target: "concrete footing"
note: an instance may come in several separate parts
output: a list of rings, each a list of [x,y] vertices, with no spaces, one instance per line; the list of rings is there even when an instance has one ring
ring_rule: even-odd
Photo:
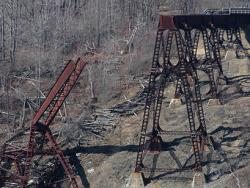
[[[202,188],[206,187],[206,183],[204,174],[201,172],[196,172],[194,175],[192,183],[192,188]]]
[[[144,184],[142,173],[137,173],[135,172],[131,174],[129,178],[128,182],[125,187],[128,188],[143,188],[145,187]]]
[[[182,105],[182,104],[180,99],[173,98],[175,99],[171,99],[169,106],[170,108],[174,108],[178,107]]]
[[[208,102],[208,106],[212,106],[219,105],[221,104],[219,99],[209,99]]]
[[[210,152],[210,150],[208,146],[208,143],[204,145],[203,152]]]
[[[224,59],[226,62],[230,62],[231,60],[236,58],[236,55],[235,51],[230,49],[230,50],[227,51],[225,56]]]
[[[250,71],[250,62],[248,58],[247,58],[243,60],[242,59],[239,65],[239,75],[248,75]]]

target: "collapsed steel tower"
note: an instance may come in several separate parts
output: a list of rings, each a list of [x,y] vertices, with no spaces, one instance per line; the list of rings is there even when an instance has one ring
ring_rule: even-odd
[[[38,166],[37,161],[32,160],[36,157],[39,159],[46,156],[51,156],[56,158],[58,163],[62,166],[67,177],[71,187],[77,188],[78,186],[75,173],[68,160],[59,146],[49,127],[63,103],[75,84],[86,64],[80,57],[76,60],[70,60],[58,78],[48,94],[46,98],[34,116],[32,120],[29,132],[26,131],[29,135],[28,141],[26,135],[21,142],[14,142],[14,144],[10,141],[15,141],[14,137],[5,142],[0,154],[1,163],[0,168],[0,183],[4,183],[9,180],[11,188],[13,186],[27,187],[31,174],[30,170],[31,166]],[[25,136],[25,130],[18,135],[19,136],[24,135]],[[50,146],[45,147],[46,143]],[[52,170],[55,166],[51,165]],[[48,165],[46,168],[50,168]]]
[[[222,63],[220,55],[220,36],[221,31],[237,31],[236,39],[241,42],[239,28],[249,25],[250,15],[250,10],[241,12],[226,9],[227,13],[223,12],[217,13],[206,11],[206,14],[192,15],[160,15],[160,19],[155,43],[154,52],[151,70],[149,78],[149,82],[142,123],[139,141],[139,149],[137,155],[135,169],[135,173],[154,172],[158,170],[161,172],[176,171],[180,171],[188,169],[193,169],[197,172],[202,173],[204,149],[207,145],[209,149],[214,149],[212,144],[212,137],[208,136],[204,114],[200,89],[199,79],[197,74],[197,70],[205,70],[209,77],[211,98],[215,99],[219,99],[218,91],[214,73],[215,70],[218,70],[220,76],[227,81],[227,79],[223,72]],[[157,169],[156,164],[157,158],[161,149],[162,137],[170,135],[185,135],[191,137],[194,160],[194,165],[183,167],[180,169]],[[160,118],[164,94],[164,90],[167,84],[176,80],[176,85],[175,98],[184,97],[184,102],[186,106],[187,116],[189,123],[189,131],[169,131],[161,129]],[[205,53],[205,58],[200,60],[197,54],[197,48],[200,38],[202,38],[203,46]],[[152,164],[152,168],[144,165],[145,158],[148,152],[153,152],[154,155]],[[177,55],[177,64],[172,63],[173,55],[170,50],[176,45]]]

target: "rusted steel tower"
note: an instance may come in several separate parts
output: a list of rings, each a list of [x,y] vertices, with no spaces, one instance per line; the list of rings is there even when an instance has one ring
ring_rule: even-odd
[[[155,156],[152,162],[153,166],[156,166],[157,157],[161,149],[161,144],[163,140],[162,136],[175,135],[184,135],[189,136],[192,142],[194,164],[190,166],[179,169],[167,169],[163,168],[159,169],[154,168],[153,171],[156,172],[157,170],[167,172],[171,170],[181,171],[188,169],[193,169],[198,172],[202,173],[203,160],[203,154],[205,146],[212,146],[209,141],[210,140],[206,128],[206,124],[203,109],[199,83],[199,79],[197,75],[197,70],[203,69],[208,73],[210,81],[210,91],[213,98],[219,98],[217,88],[214,76],[214,69],[218,69],[221,74],[223,74],[220,55],[219,40],[219,31],[222,30],[236,29],[245,25],[249,25],[250,15],[235,12],[226,14],[174,15],[160,15],[160,19],[157,32],[151,70],[149,78],[149,82],[142,123],[139,141],[139,149],[137,155],[135,169],[135,173],[144,173],[153,169],[144,165],[145,158],[148,152],[153,152]],[[189,130],[185,131],[169,131],[161,129],[160,118],[162,104],[166,83],[175,80],[177,82],[176,87],[175,97],[184,96],[184,102],[186,106],[187,116],[189,123]],[[200,38],[202,38],[203,46],[205,53],[205,59],[199,60],[197,54],[197,47]],[[171,50],[176,45],[177,55],[177,64],[174,64],[171,59],[172,55]]]

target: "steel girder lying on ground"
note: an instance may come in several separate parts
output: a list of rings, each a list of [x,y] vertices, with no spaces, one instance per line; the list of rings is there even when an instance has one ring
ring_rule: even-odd
[[[183,135],[190,136],[192,142],[194,161],[193,165],[171,170],[178,171],[192,168],[199,172],[202,172],[202,158],[205,146],[211,149],[213,148],[210,142],[212,138],[208,136],[206,129],[206,124],[203,109],[199,81],[197,74],[197,70],[202,66],[208,73],[210,81],[212,98],[218,98],[218,94],[214,77],[214,71],[215,67],[219,69],[220,74],[223,74],[221,63],[218,36],[218,29],[235,29],[250,24],[250,14],[242,14],[230,13],[225,15],[221,14],[206,15],[202,14],[198,15],[161,15],[158,27],[149,82],[147,95],[139,141],[139,149],[137,155],[135,169],[135,173],[142,173],[150,169],[151,175],[158,170],[168,172],[170,169],[157,169],[156,164],[157,159],[161,150],[162,135]],[[165,88],[167,83],[173,81],[173,77],[177,81],[175,97],[184,96],[189,124],[189,131],[167,131],[162,129],[160,125],[160,117]],[[205,58],[203,61],[198,60],[197,49],[200,34],[202,35]],[[144,161],[149,151],[154,153],[153,162],[153,167],[144,166]],[[170,49],[176,46],[177,54],[177,64],[172,63],[173,55]]]
[[[86,64],[80,57],[76,61],[70,60],[60,75],[44,101],[34,116],[32,120],[29,132],[27,132],[28,129],[22,131],[15,136],[21,137],[22,141],[16,142],[14,137],[5,142],[0,154],[1,159],[0,172],[0,177],[1,183],[5,183],[8,179],[11,184],[15,185],[14,182],[23,187],[26,187],[28,182],[30,181],[30,170],[31,166],[38,165],[32,159],[37,156],[40,157],[48,156],[52,156],[57,159],[63,168],[67,176],[72,187],[78,187],[74,172],[69,162],[65,157],[62,151],[56,141],[49,126],[52,122],[61,106],[72,89]],[[48,143],[50,147],[43,146]],[[29,138],[24,134],[29,133]],[[53,166],[49,165],[53,168]]]

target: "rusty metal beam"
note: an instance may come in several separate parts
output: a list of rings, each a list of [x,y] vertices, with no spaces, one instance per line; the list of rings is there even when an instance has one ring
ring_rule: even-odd
[[[182,29],[184,30],[188,28],[189,29],[198,29],[209,28],[214,27],[223,29],[234,28],[242,27],[250,24],[250,14],[238,14],[218,15],[206,15],[201,14],[197,15],[162,15],[160,16],[160,20],[159,29],[163,30],[172,29]]]
[[[86,64],[80,57],[76,61],[70,60],[58,78],[44,101],[34,116],[31,124],[27,146],[18,147],[14,144],[10,144],[6,142],[0,153],[1,161],[5,161],[9,162],[15,166],[16,170],[15,172],[10,171],[0,166],[0,170],[5,172],[11,177],[1,177],[1,181],[5,181],[9,178],[14,180],[18,180],[22,187],[26,187],[30,176],[29,169],[34,155],[53,155],[58,158],[68,177],[70,181],[72,187],[77,188],[78,186],[75,178],[75,174],[69,162],[65,157],[62,150],[60,148],[49,127],[57,113],[60,108],[72,89],[80,75]],[[38,148],[35,138],[39,134],[48,139],[49,145],[49,149],[44,149],[41,147]],[[9,142],[14,139],[13,137]]]

